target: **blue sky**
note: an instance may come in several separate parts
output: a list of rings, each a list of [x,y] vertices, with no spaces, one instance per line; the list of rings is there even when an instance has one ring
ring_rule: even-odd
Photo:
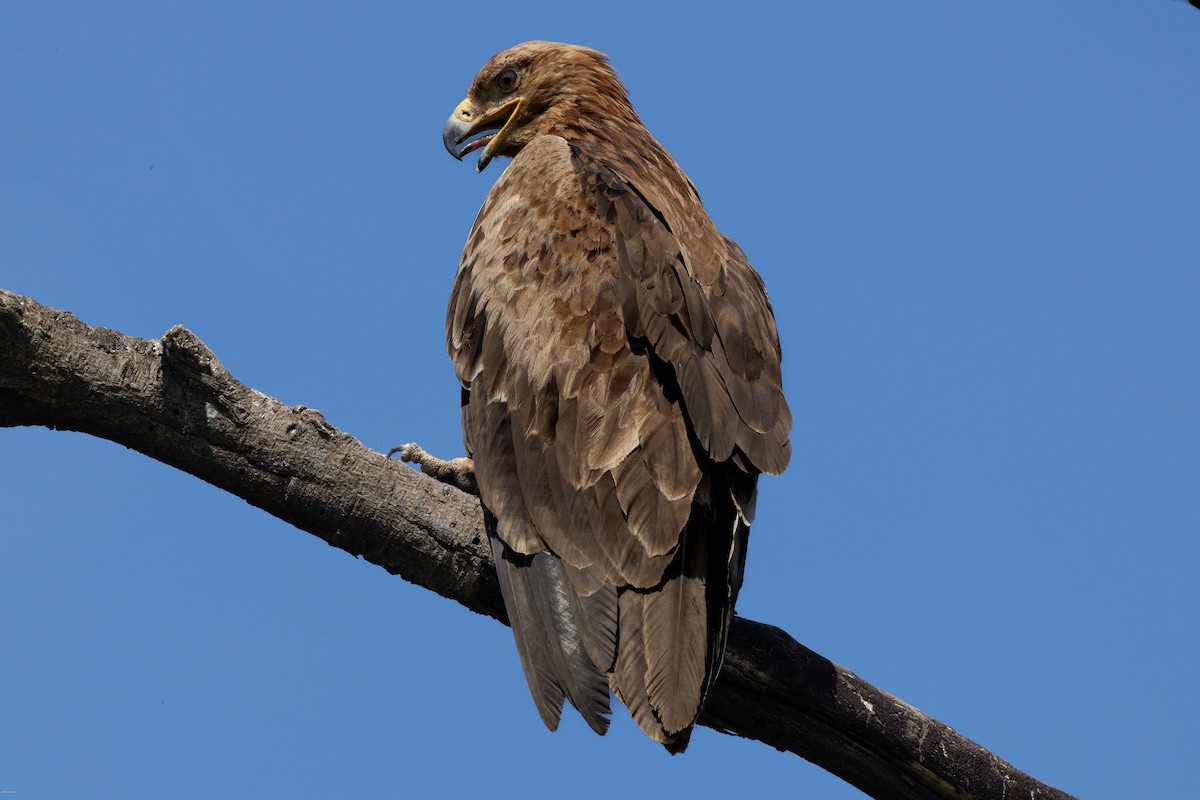
[[[1086,798],[1183,797],[1194,791],[1197,636],[1200,489],[1200,13],[1181,1],[807,2],[780,4],[436,4],[80,3],[38,1],[0,5],[0,286],[129,334],[155,338],[177,322],[192,328],[245,383],[292,404],[307,404],[376,450],[414,439],[440,455],[460,454],[457,388],[443,348],[443,309],[468,225],[504,162],[479,175],[443,152],[439,131],[478,67],[495,51],[533,37],[586,44],[609,52],[643,118],[697,184],[716,223],[743,246],[769,286],[784,344],[786,389],[796,416],[793,464],[783,477],[763,481],[740,613],[784,628],[800,641],[950,725],[1037,777]],[[0,787],[21,797],[351,797],[627,795],[861,797],[857,791],[798,758],[702,729],[685,756],[671,758],[639,734],[622,709],[603,740],[572,715],[555,735],[544,731],[526,691],[508,630],[322,543],[191,477],[106,441],[40,429],[4,429],[0,443]]]

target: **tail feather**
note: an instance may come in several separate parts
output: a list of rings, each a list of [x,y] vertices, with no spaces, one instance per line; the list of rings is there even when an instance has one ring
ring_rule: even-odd
[[[515,553],[493,534],[491,540],[499,580],[525,675],[540,715],[549,729],[557,729],[564,699],[570,699],[592,729],[602,735],[608,730],[610,710],[608,682],[605,675],[594,664],[578,628],[571,607],[578,599],[563,572],[563,568],[557,557],[545,550],[528,557]]]
[[[564,701],[569,699],[596,733],[605,734],[610,720],[609,684],[642,730],[674,754],[685,750],[701,706],[721,668],[727,638],[742,580],[757,477],[730,466],[724,474],[714,474],[695,498],[679,547],[660,584],[650,589],[616,588],[593,568],[573,568],[547,549],[528,556],[516,553],[497,537],[494,516],[484,512],[500,583],[524,672],[540,716],[551,731],[558,726]]]
[[[578,630],[593,664],[603,673],[610,673],[614,668],[618,631],[618,593],[615,587],[605,582],[602,575],[595,569],[590,569],[591,575],[563,564],[570,585],[575,591],[568,593],[572,613]]]
[[[674,569],[660,589],[644,596],[640,635],[643,639],[645,655],[646,685],[652,707],[663,729],[672,736],[690,727],[694,722],[701,702],[708,664],[708,645],[709,623],[705,593],[706,535],[705,531],[694,531],[686,537],[681,549],[678,573]]]
[[[700,701],[705,674],[707,621],[703,608],[703,583],[687,576],[677,574],[666,579],[662,587],[649,591],[627,589],[620,594],[620,637],[612,683],[618,696],[626,705],[635,721],[649,737],[664,744],[670,752],[681,752],[686,746]]]
[[[660,585],[650,590],[622,589],[619,596],[620,626],[616,668],[611,678],[615,691],[645,733],[675,754],[686,748],[696,717],[721,667],[735,603],[741,586],[755,491],[755,476],[729,470],[727,475],[714,478],[696,498],[675,559]]]

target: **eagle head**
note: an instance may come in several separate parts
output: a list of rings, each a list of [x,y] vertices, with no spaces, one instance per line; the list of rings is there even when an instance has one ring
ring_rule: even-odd
[[[512,47],[493,56],[476,75],[465,98],[454,110],[443,128],[443,142],[449,153],[459,160],[469,153],[482,149],[476,169],[481,172],[497,154],[512,157],[537,136],[549,134],[565,135],[604,118],[635,116],[623,86],[603,53],[586,47],[551,42],[531,41]]]

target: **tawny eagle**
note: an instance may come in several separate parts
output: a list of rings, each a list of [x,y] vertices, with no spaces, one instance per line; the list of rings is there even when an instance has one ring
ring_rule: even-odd
[[[479,149],[479,171],[498,155],[513,158],[488,195],[467,238],[446,315],[448,349],[463,387],[462,426],[520,659],[540,716],[554,730],[566,698],[599,734],[608,727],[610,685],[647,735],[677,753],[685,748],[707,691],[718,673],[742,575],[759,473],[779,474],[789,461],[792,418],[781,390],[779,339],[763,283],[737,244],[717,231],[688,177],[643,125],[605,55],[590,48],[529,41],[497,54],[484,65],[444,127],[444,145],[456,159]]]

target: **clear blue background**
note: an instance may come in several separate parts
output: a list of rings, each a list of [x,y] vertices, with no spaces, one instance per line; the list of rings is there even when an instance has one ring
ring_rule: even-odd
[[[480,175],[443,152],[439,130],[477,69],[494,51],[532,37],[588,44],[610,53],[644,119],[698,185],[716,222],[743,245],[769,285],[784,343],[786,388],[796,415],[794,462],[783,478],[764,480],[740,613],[772,624],[1044,780],[1086,798],[1194,797],[1200,470],[1200,13],[1183,2],[1119,0],[739,3],[313,4],[238,2],[7,3],[0,6],[0,286],[129,334],[155,338],[177,322],[192,328],[245,383],[292,404],[309,405],[374,449],[416,439],[441,456],[459,455],[458,391],[443,349],[443,312],[458,254],[477,208],[505,162]],[[703,729],[676,759],[640,736],[622,709],[608,738],[597,738],[572,714],[556,735],[544,731],[527,694],[508,630],[326,545],[191,477],[106,441],[40,429],[2,429],[0,440],[0,787],[23,798],[558,796],[857,797],[859,793],[801,759]]]

